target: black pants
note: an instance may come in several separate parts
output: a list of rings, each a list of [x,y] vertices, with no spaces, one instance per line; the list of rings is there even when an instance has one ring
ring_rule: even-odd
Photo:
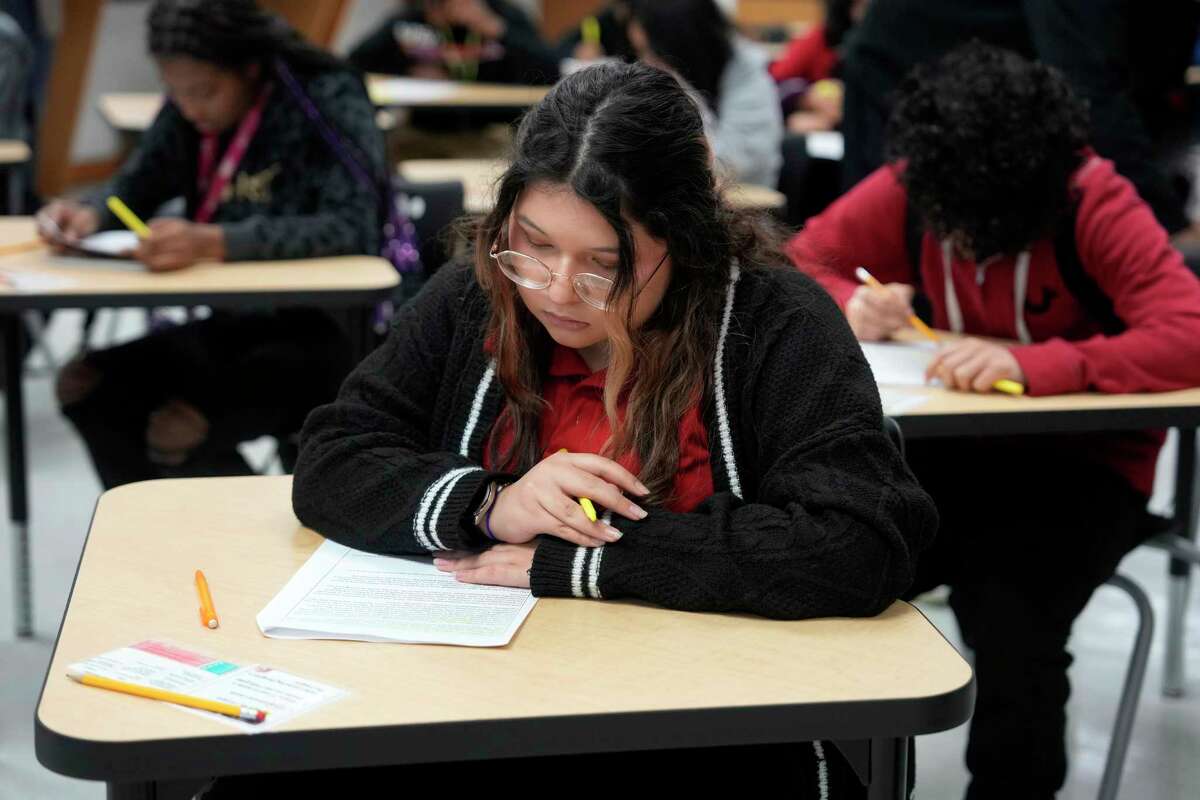
[[[913,595],[945,583],[951,587],[950,601],[966,644],[974,650],[978,693],[965,759],[973,777],[967,795],[970,800],[1053,798],[1066,775],[1065,707],[1070,691],[1067,670],[1073,660],[1066,647],[1072,624],[1098,586],[1111,576],[1122,557],[1138,543],[1146,499],[1113,471],[1080,458],[1086,439],[910,441],[907,460],[938,506],[942,525],[933,547],[922,555]]]
[[[366,788],[409,785],[453,787],[455,795],[484,796],[513,792],[525,797],[562,797],[608,800],[623,796],[680,796],[685,793],[706,796],[736,783],[749,793],[766,797],[785,797],[791,800],[819,800],[823,781],[829,800],[865,798],[867,792],[833,744],[820,743],[821,760],[812,743],[804,743],[533,758],[477,761],[366,769],[251,775],[220,779],[202,798],[208,800],[229,798],[320,795],[359,797]]]
[[[265,435],[285,436],[297,432],[311,408],[332,400],[351,365],[350,345],[341,327],[330,317],[316,310],[299,310],[221,315],[158,332],[129,343],[87,355],[85,361],[102,374],[98,384],[83,399],[62,408],[82,436],[105,488],[157,477],[249,474],[250,470],[235,448],[238,443]],[[146,431],[149,414],[172,400],[181,400],[197,408],[209,422],[209,436],[180,466],[166,467],[154,463],[147,455]]]

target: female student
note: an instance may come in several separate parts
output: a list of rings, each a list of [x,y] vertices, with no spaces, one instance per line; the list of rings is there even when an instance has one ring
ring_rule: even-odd
[[[1087,146],[1087,111],[1059,72],[1004,50],[976,43],[965,46],[906,81],[891,123],[891,164],[874,173],[805,226],[788,247],[795,264],[823,282],[861,340],[885,339],[906,326],[917,291],[929,300],[934,326],[965,335],[934,357],[928,373],[954,391],[990,392],[1000,378],[1023,383],[1029,394],[1040,396],[1092,391],[1118,393],[1166,391],[1200,385],[1200,285],[1132,185]],[[1137,541],[1163,435],[1158,431],[1030,437],[985,437],[909,443],[909,462],[942,513],[936,544],[922,558],[915,591],[946,583],[964,639],[974,651],[979,690],[966,757],[972,773],[967,798],[1053,798],[1066,777],[1065,703],[1069,694],[1067,642],[1074,619]],[[864,264],[888,289],[865,288],[852,276]]]
[[[628,38],[640,60],[675,72],[699,94],[716,157],[734,180],[775,188],[782,160],[783,121],[776,89],[767,68],[767,59],[737,33],[715,0],[632,0]]]
[[[292,498],[297,516],[316,531],[352,547],[385,554],[433,554],[437,565],[462,581],[532,588],[535,595],[604,599],[635,598],[676,609],[751,613],[781,619],[878,613],[905,590],[937,519],[885,432],[874,382],[850,331],[816,283],[792,270],[775,268],[778,250],[767,229],[729,209],[717,189],[699,110],[673,77],[644,64],[589,67],[564,79],[522,120],[514,160],[499,182],[495,209],[478,226],[471,263],[444,267],[398,317],[387,341],[349,376],[336,402],[315,410],[304,427]],[[831,747],[739,749],[737,758],[766,766],[797,790],[816,797],[821,769],[837,798],[861,788]],[[670,774],[684,785],[702,785],[711,753]],[[591,522],[576,499],[591,498],[600,517]],[[683,763],[688,754],[663,754],[663,764]]]
[[[346,152],[370,174],[383,174],[383,147],[361,79],[332,57],[309,46],[281,20],[260,10],[252,0],[157,0],[148,17],[148,45],[168,90],[168,101],[109,190],[146,220],[165,202],[183,193],[187,205],[184,219],[155,219],[133,255],[153,271],[183,269],[197,262],[301,258],[378,252],[382,209],[377,188],[360,183],[320,134],[283,78],[290,75],[342,138]],[[57,392],[64,412],[82,434],[105,487],[168,474],[215,474],[247,471],[234,445],[259,436],[295,433],[311,408],[332,398],[351,364],[348,341],[333,318],[315,309],[221,313],[107,350],[89,353],[63,368]],[[42,211],[44,237],[56,243],[121,225],[100,202],[56,201]]]

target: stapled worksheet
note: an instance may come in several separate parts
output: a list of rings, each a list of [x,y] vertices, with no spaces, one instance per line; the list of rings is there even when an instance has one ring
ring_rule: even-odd
[[[394,557],[366,553],[326,540],[257,617],[260,630],[268,637],[298,639],[345,639],[379,642],[440,644],[487,647],[507,645],[537,602],[530,590],[460,583],[450,574],[439,571],[428,557]]]

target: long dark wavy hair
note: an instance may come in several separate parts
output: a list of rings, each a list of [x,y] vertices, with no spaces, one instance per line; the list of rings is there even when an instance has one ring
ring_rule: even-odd
[[[262,9],[254,0],[155,0],[147,19],[148,51],[156,58],[185,56],[230,70],[238,70],[257,62],[268,69],[276,58],[282,59],[295,72],[306,74],[349,68],[346,63],[306,41],[283,19]]]
[[[903,81],[889,127],[887,157],[905,163],[900,179],[907,189],[909,203],[937,236],[960,235],[978,259],[998,254],[1016,254],[1035,240],[1051,234],[1069,207],[1069,178],[1082,163],[1089,122],[1085,103],[1073,93],[1064,76],[1052,67],[1032,62],[1011,51],[973,41],[953,51],[935,65],[919,67]]]
[[[610,351],[604,395],[605,409],[613,434],[603,453],[612,458],[635,452],[652,502],[668,501],[679,458],[678,426],[686,411],[706,396],[728,282],[735,257],[744,270],[779,263],[780,233],[764,216],[730,209],[711,170],[711,155],[697,106],[672,75],[644,64],[609,63],[590,67],[564,78],[524,117],[517,132],[513,162],[499,180],[495,207],[475,229],[475,272],[492,305],[487,334],[507,398],[502,420],[513,427],[511,450],[498,453],[496,437],[490,442],[492,462],[526,470],[538,461],[541,374],[553,344],[550,337],[488,255],[494,245],[505,245],[510,214],[523,189],[537,183],[564,185],[595,207],[618,235],[619,260],[606,314]],[[665,242],[672,269],[669,287],[658,309],[636,330],[632,321],[637,289],[632,221],[642,225],[652,237]],[[624,416],[617,415],[619,398],[627,402]]]

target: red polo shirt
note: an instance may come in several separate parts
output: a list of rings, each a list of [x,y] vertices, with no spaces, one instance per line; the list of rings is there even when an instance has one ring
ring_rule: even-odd
[[[606,370],[592,372],[577,351],[569,347],[555,346],[542,393],[548,406],[541,419],[539,442],[543,458],[561,449],[573,452],[599,453],[611,434],[611,429],[604,411],[603,398]],[[680,455],[672,496],[666,505],[669,510],[688,512],[714,492],[713,488],[707,432],[697,406],[686,412],[679,425]],[[499,451],[503,452],[512,442],[511,426],[499,422],[489,436],[499,436]],[[636,476],[640,472],[640,461],[635,454],[627,454],[617,461]],[[488,455],[491,447],[484,447],[484,467],[493,468]],[[623,402],[617,413],[624,415],[625,409]]]

